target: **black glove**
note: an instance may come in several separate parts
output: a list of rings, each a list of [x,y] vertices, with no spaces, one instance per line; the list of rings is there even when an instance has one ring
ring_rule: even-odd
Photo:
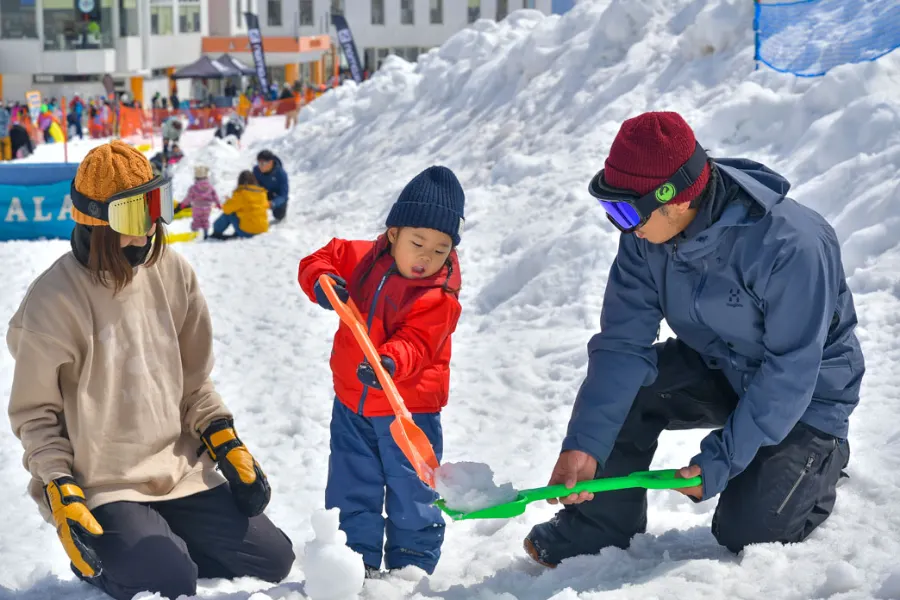
[[[341,301],[346,303],[349,298],[346,281],[338,275],[328,274],[327,276],[331,278],[334,282],[334,290]],[[329,310],[334,310],[329,300],[321,286],[318,279],[314,286],[314,291],[318,304],[322,307]]]
[[[360,382],[367,386],[377,389],[383,389],[377,378],[375,371],[371,364],[365,359],[357,368],[357,376]],[[395,362],[390,358],[386,356],[381,356],[381,361],[382,365],[392,377],[394,375],[396,368]]]
[[[238,438],[231,419],[217,419],[211,423],[201,435],[206,450],[229,482],[234,501],[241,513],[248,517],[255,517],[263,512],[271,497],[271,489],[265,475],[242,441]]]

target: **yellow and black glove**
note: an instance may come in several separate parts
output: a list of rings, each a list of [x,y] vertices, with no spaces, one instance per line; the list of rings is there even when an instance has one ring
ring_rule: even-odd
[[[71,477],[63,477],[53,480],[45,486],[45,491],[60,540],[73,566],[86,578],[97,577],[101,572],[101,563],[95,552],[90,546],[90,539],[98,537],[104,533],[102,528],[84,503],[85,497],[82,490]]]
[[[228,481],[236,505],[243,514],[249,517],[257,516],[263,512],[271,497],[271,490],[266,477],[261,468],[238,437],[231,419],[219,419],[212,422],[201,434],[201,438],[210,457],[217,462],[219,468]]]

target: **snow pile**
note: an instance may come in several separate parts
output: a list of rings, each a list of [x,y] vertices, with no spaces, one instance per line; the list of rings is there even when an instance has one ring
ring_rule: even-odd
[[[352,600],[357,598],[363,587],[365,572],[362,556],[346,546],[347,538],[345,533],[339,529],[339,511],[335,509],[316,511],[312,516],[311,520],[315,538],[305,545],[303,565],[306,576],[305,592],[311,600]]]
[[[684,115],[713,156],[747,156],[779,171],[793,183],[791,195],[822,213],[836,227],[859,318],[859,334],[868,363],[860,405],[851,419],[849,479],[841,486],[833,515],[804,544],[756,546],[736,558],[719,546],[709,531],[716,501],[695,504],[680,494],[648,491],[648,529],[626,550],[612,549],[544,571],[523,558],[522,539],[534,525],[551,517],[558,508],[536,502],[517,519],[450,522],[436,573],[417,583],[396,577],[364,586],[363,600],[515,598],[815,598],[835,591],[834,598],[900,598],[896,559],[900,552],[900,440],[896,425],[900,417],[900,246],[898,242],[900,179],[900,52],[871,63],[838,67],[822,78],[804,80],[753,67],[752,3],[742,0],[584,0],[562,17],[537,18],[532,11],[515,13],[500,24],[480,21],[412,64],[395,58],[363,86],[346,85],[301,111],[302,122],[288,135],[264,141],[283,130],[283,118],[251,119],[239,153],[209,143],[213,133],[184,134],[187,161],[176,169],[176,196],[182,197],[192,179],[193,159],[209,161],[219,192],[227,191],[266,146],[281,157],[290,175],[292,195],[287,219],[263,236],[242,242],[178,244],[197,271],[214,322],[216,363],[213,380],[274,487],[268,516],[300,547],[310,538],[310,507],[321,506],[327,474],[330,418],[334,393],[328,361],[338,318],[308,301],[296,287],[297,261],[332,238],[373,239],[403,184],[430,164],[446,164],[457,173],[466,191],[466,226],[460,250],[463,313],[453,341],[450,401],[442,416],[444,460],[485,462],[518,486],[540,487],[551,474],[587,362],[586,343],[598,331],[603,291],[619,238],[586,190],[623,120],[647,110],[675,110]],[[21,445],[0,422],[0,481],[7,482],[6,521],[0,541],[0,584],[12,589],[13,600],[100,600],[98,593],[73,580],[64,551],[24,491],[29,476],[21,467]],[[61,241],[0,244],[1,313],[11,316],[33,278],[69,247]],[[312,570],[299,563],[285,583],[200,581],[200,598],[245,600],[254,592],[278,599],[301,591]],[[695,455],[705,431],[663,433],[651,468],[679,468]],[[13,365],[7,353],[0,353],[0,397],[9,394]],[[858,575],[833,565],[852,564]]]
[[[471,462],[443,463],[435,472],[435,488],[449,509],[467,513],[498,505],[515,500],[518,493],[509,482],[498,487],[494,482],[494,473],[487,464]]]

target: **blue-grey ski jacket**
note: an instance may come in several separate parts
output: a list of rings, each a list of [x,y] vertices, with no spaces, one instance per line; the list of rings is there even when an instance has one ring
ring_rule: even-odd
[[[721,369],[740,399],[724,427],[706,436],[691,463],[702,467],[704,501],[722,492],[730,479],[746,469],[761,446],[779,444],[799,421],[839,438],[847,437],[849,417],[858,402],[865,365],[859,342],[854,332],[857,321],[852,295],[846,283],[837,235],[822,215],[786,196],[791,183],[763,165],[746,159],[716,159],[715,190],[686,231],[664,244],[652,244],[629,233],[621,236],[618,252],[609,274],[601,317],[601,331],[588,342],[589,371],[576,399],[562,450],[584,450],[604,464],[640,387],[653,383],[657,375],[655,343],[663,317],[679,339],[698,352],[710,369]]]

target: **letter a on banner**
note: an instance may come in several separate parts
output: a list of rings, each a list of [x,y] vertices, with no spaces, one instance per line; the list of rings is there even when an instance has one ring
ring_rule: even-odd
[[[259,21],[258,16],[250,12],[244,12],[248,32],[248,36],[255,65],[257,77],[264,95],[269,94],[269,86],[267,78],[266,64],[262,44],[262,38],[259,26]]]
[[[337,37],[348,63],[353,78],[357,84],[362,82],[363,78],[363,72],[351,30],[344,16],[332,13],[331,18],[336,31]]]

